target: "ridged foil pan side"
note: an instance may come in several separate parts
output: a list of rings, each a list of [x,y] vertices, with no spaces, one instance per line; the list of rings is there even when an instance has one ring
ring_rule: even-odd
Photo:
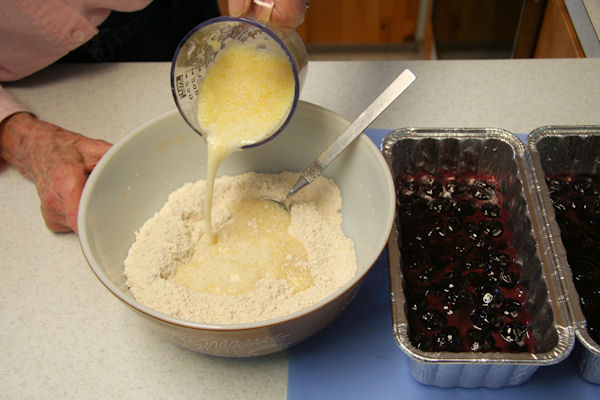
[[[401,169],[405,174],[426,171],[432,173],[439,167],[449,168],[459,173],[463,171],[488,172],[500,179],[500,189],[504,194],[511,210],[509,220],[518,261],[524,266],[521,282],[529,286],[529,296],[525,304],[532,319],[531,326],[537,344],[536,351],[532,353],[425,352],[412,345],[408,335],[408,321],[406,311],[406,301],[403,291],[403,278],[397,228],[393,228],[388,242],[393,330],[397,344],[410,357],[411,373],[416,380],[425,384],[443,387],[501,387],[523,383],[540,367],[560,362],[568,356],[573,346],[574,337],[562,289],[553,259],[545,253],[544,228],[537,197],[533,193],[533,172],[523,144],[515,135],[500,129],[413,129],[398,129],[388,134],[382,144],[383,153],[394,175]]]
[[[545,174],[570,173],[600,173],[600,126],[545,126],[537,129],[530,133],[527,144],[534,171],[535,184],[538,190],[538,196],[543,208],[543,220],[547,231],[554,260],[558,272],[562,278],[561,282],[567,303],[570,316],[578,341],[572,356],[580,375],[585,379],[594,383],[600,383],[600,345],[591,338],[586,328],[586,320],[581,308],[578,295],[573,280],[572,273],[567,260],[566,251],[561,239],[561,235],[555,215],[548,188],[545,181]]]

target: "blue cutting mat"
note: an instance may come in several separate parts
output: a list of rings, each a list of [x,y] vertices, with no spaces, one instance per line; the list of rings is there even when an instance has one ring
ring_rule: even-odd
[[[557,365],[539,368],[530,380],[519,386],[500,389],[444,389],[422,385],[413,379],[409,370],[408,358],[396,344],[393,336],[389,286],[387,251],[384,251],[367,276],[363,285],[355,299],[339,317],[320,333],[289,350],[288,391],[288,400],[313,399],[404,399],[408,400],[427,399],[475,399],[479,400],[534,399],[545,397],[553,399],[600,399],[600,386],[588,383],[579,377],[572,363],[568,360]],[[378,146],[388,131],[380,130],[368,130],[367,134]],[[518,135],[523,141],[526,135]]]

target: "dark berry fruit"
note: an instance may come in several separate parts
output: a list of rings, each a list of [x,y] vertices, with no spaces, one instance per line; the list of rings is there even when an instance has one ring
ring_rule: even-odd
[[[459,215],[468,216],[475,214],[477,211],[477,206],[473,201],[467,200],[461,200],[456,203],[455,208],[456,211]]]
[[[512,319],[515,319],[519,317],[521,307],[521,303],[516,300],[507,298],[504,299],[504,300],[501,308],[504,315],[504,316],[508,317]]]
[[[560,180],[555,178],[547,178],[546,181],[550,194],[551,195],[560,195],[565,194],[568,189],[568,185]]]
[[[585,223],[591,226],[600,226],[600,203],[596,202],[588,201],[580,217],[583,221]]]
[[[482,214],[487,217],[494,218],[495,218],[499,217],[500,213],[500,209],[499,208],[496,204],[491,203],[487,203],[483,205],[480,207]]]
[[[479,224],[479,225],[483,230],[486,235],[491,236],[495,238],[499,237],[503,234],[504,230],[504,229],[501,223],[496,221],[486,220],[482,220]]]
[[[501,268],[492,264],[488,263],[484,267],[485,276],[488,281],[475,289],[481,297],[488,291],[493,291],[495,285],[498,285],[501,279],[501,274],[503,271]]]
[[[417,270],[421,268],[425,265],[421,260],[417,259],[409,259],[408,261],[404,261],[404,258],[403,261],[403,265],[404,265],[410,270]]]
[[[445,292],[449,292],[457,289],[461,289],[465,288],[466,284],[466,280],[461,275],[454,272],[449,272],[443,276],[440,282],[440,289]]]
[[[570,207],[570,205],[566,201],[562,201],[558,199],[552,199],[552,202],[556,215],[559,216],[566,214]]]
[[[469,348],[473,351],[482,352],[486,352],[492,350],[495,344],[492,336],[489,332],[485,331],[478,330],[472,329],[468,329],[467,336]]]
[[[572,186],[574,191],[577,193],[584,195],[593,195],[594,193],[594,188],[592,184],[592,183],[587,180],[579,179],[578,179],[573,182]]]
[[[421,314],[420,319],[422,324],[427,330],[431,331],[438,330],[442,328],[446,325],[447,321],[445,316],[441,312],[437,310],[427,310]]]
[[[491,250],[494,246],[493,238],[489,236],[483,236],[475,242],[474,243],[477,248],[488,251]]]
[[[474,327],[480,330],[484,330],[488,331],[493,330],[498,330],[501,326],[501,320],[496,312],[492,309],[488,307],[483,308],[477,308],[472,311],[470,315],[470,319]]]
[[[514,288],[516,284],[516,278],[514,273],[510,271],[501,271],[499,277],[499,282],[500,286],[507,288]]]
[[[401,186],[402,193],[408,195],[416,193],[419,189],[419,186],[417,182],[413,181],[405,181],[401,182]]]
[[[517,321],[513,321],[508,323],[503,327],[501,331],[501,335],[502,339],[508,343],[515,344],[520,347],[524,345],[527,338],[528,330],[526,326],[521,323]]]
[[[501,304],[504,299],[504,297],[500,289],[488,284],[485,284],[475,289],[478,295],[480,305],[487,307],[490,306],[497,306]]]
[[[433,341],[432,336],[425,333],[421,331],[417,331],[413,336],[412,334],[410,338],[412,344],[418,349],[425,351],[430,351]]]
[[[419,274],[418,278],[420,281],[424,281],[428,282],[431,281],[436,272],[434,267],[427,267]]]
[[[497,266],[501,268],[506,268],[511,265],[511,260],[509,256],[508,255],[504,253],[498,252],[499,253],[494,253],[489,256],[489,261],[491,265]]]
[[[482,250],[487,251],[491,251],[494,247],[494,238],[490,236],[485,236],[484,234],[484,236],[474,243],[476,247]]]
[[[480,180],[474,180],[471,184],[471,186],[472,190],[473,188],[486,189],[484,190],[494,191],[495,188],[493,184]]]
[[[473,247],[470,241],[465,238],[461,237],[459,237],[454,240],[453,245],[452,245],[454,250],[457,254],[461,255],[466,254],[471,251],[472,247]]]
[[[447,214],[450,210],[452,206],[452,204],[450,200],[446,198],[438,198],[434,200],[429,204],[429,209],[435,213],[440,214]]]
[[[468,238],[472,241],[476,241],[481,238],[482,238],[484,233],[483,229],[479,226],[475,224],[471,223],[468,223],[464,225],[465,232]]]
[[[472,242],[475,247],[482,249],[491,249],[493,246],[493,239],[489,236],[485,235],[484,231],[479,225],[471,223],[467,223],[464,227],[466,235]]]
[[[447,233],[443,223],[442,219],[438,217],[435,217],[429,225],[429,227],[427,231],[426,232],[426,237],[432,239],[440,239],[445,237]]]
[[[457,217],[452,216],[447,218],[446,222],[447,230],[450,233],[457,233],[462,228],[462,224],[461,219]]]
[[[403,265],[407,267],[410,270],[414,270],[418,269],[422,267],[427,264],[427,259],[425,254],[424,249],[418,241],[412,241],[407,245],[403,247],[402,258]]]
[[[468,271],[479,268],[479,260],[475,259],[468,259],[463,261],[463,269],[464,271]]]
[[[417,295],[412,300],[408,302],[408,306],[409,310],[417,313],[421,313],[422,312],[427,308],[428,304],[427,297],[425,296]]]
[[[468,307],[473,301],[473,296],[469,290],[465,289],[457,289],[448,292],[446,296],[446,301],[450,309],[453,310],[460,308]]]
[[[473,197],[479,200],[489,200],[493,197],[493,193],[491,190],[475,186],[470,189],[470,192]]]
[[[467,280],[470,287],[479,287],[485,284],[486,283],[486,279],[481,273],[477,272],[470,272],[466,277]]]
[[[445,190],[452,195],[457,196],[462,194],[467,190],[467,186],[462,183],[455,180],[451,180],[445,184]]]
[[[458,347],[462,345],[462,343],[458,329],[454,327],[446,327],[440,332],[436,334],[433,342],[433,346],[434,350],[439,351],[453,351]]]
[[[421,187],[422,192],[426,195],[432,197],[438,197],[443,190],[442,184],[439,182],[434,180],[431,182],[427,182],[422,184]]]
[[[441,296],[443,293],[443,291],[436,285],[431,284],[427,286],[424,293],[427,296]]]
[[[409,196],[403,204],[403,210],[406,215],[411,216],[416,216],[422,214],[428,207],[428,200],[418,197],[414,198]]]

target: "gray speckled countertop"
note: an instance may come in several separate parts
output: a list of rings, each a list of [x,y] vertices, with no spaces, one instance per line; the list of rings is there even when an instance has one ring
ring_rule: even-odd
[[[280,399],[286,397],[287,379],[287,357],[286,352],[252,359],[222,359],[196,354],[176,346],[149,331],[99,283],[87,265],[75,234],[53,234],[46,229],[39,211],[39,202],[34,185],[10,168],[0,174],[0,242],[3,246],[0,261],[0,355],[0,399],[40,398],[213,399],[240,398]],[[378,128],[423,127],[498,127],[517,133],[526,133],[546,124],[600,125],[600,59],[456,61],[311,62],[301,98],[334,111],[351,120],[404,68],[412,68],[418,80],[371,127]],[[6,87],[40,117],[86,135],[115,142],[130,130],[152,118],[175,107],[169,90],[169,63],[58,65]]]

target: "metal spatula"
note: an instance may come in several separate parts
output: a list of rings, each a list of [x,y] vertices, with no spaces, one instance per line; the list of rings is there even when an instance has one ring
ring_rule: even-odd
[[[342,132],[317,158],[314,162],[301,172],[298,180],[295,184],[282,200],[274,200],[289,210],[290,202],[292,196],[311,182],[321,175],[322,171],[347,147],[402,93],[409,87],[416,78],[410,70],[406,69]]]

